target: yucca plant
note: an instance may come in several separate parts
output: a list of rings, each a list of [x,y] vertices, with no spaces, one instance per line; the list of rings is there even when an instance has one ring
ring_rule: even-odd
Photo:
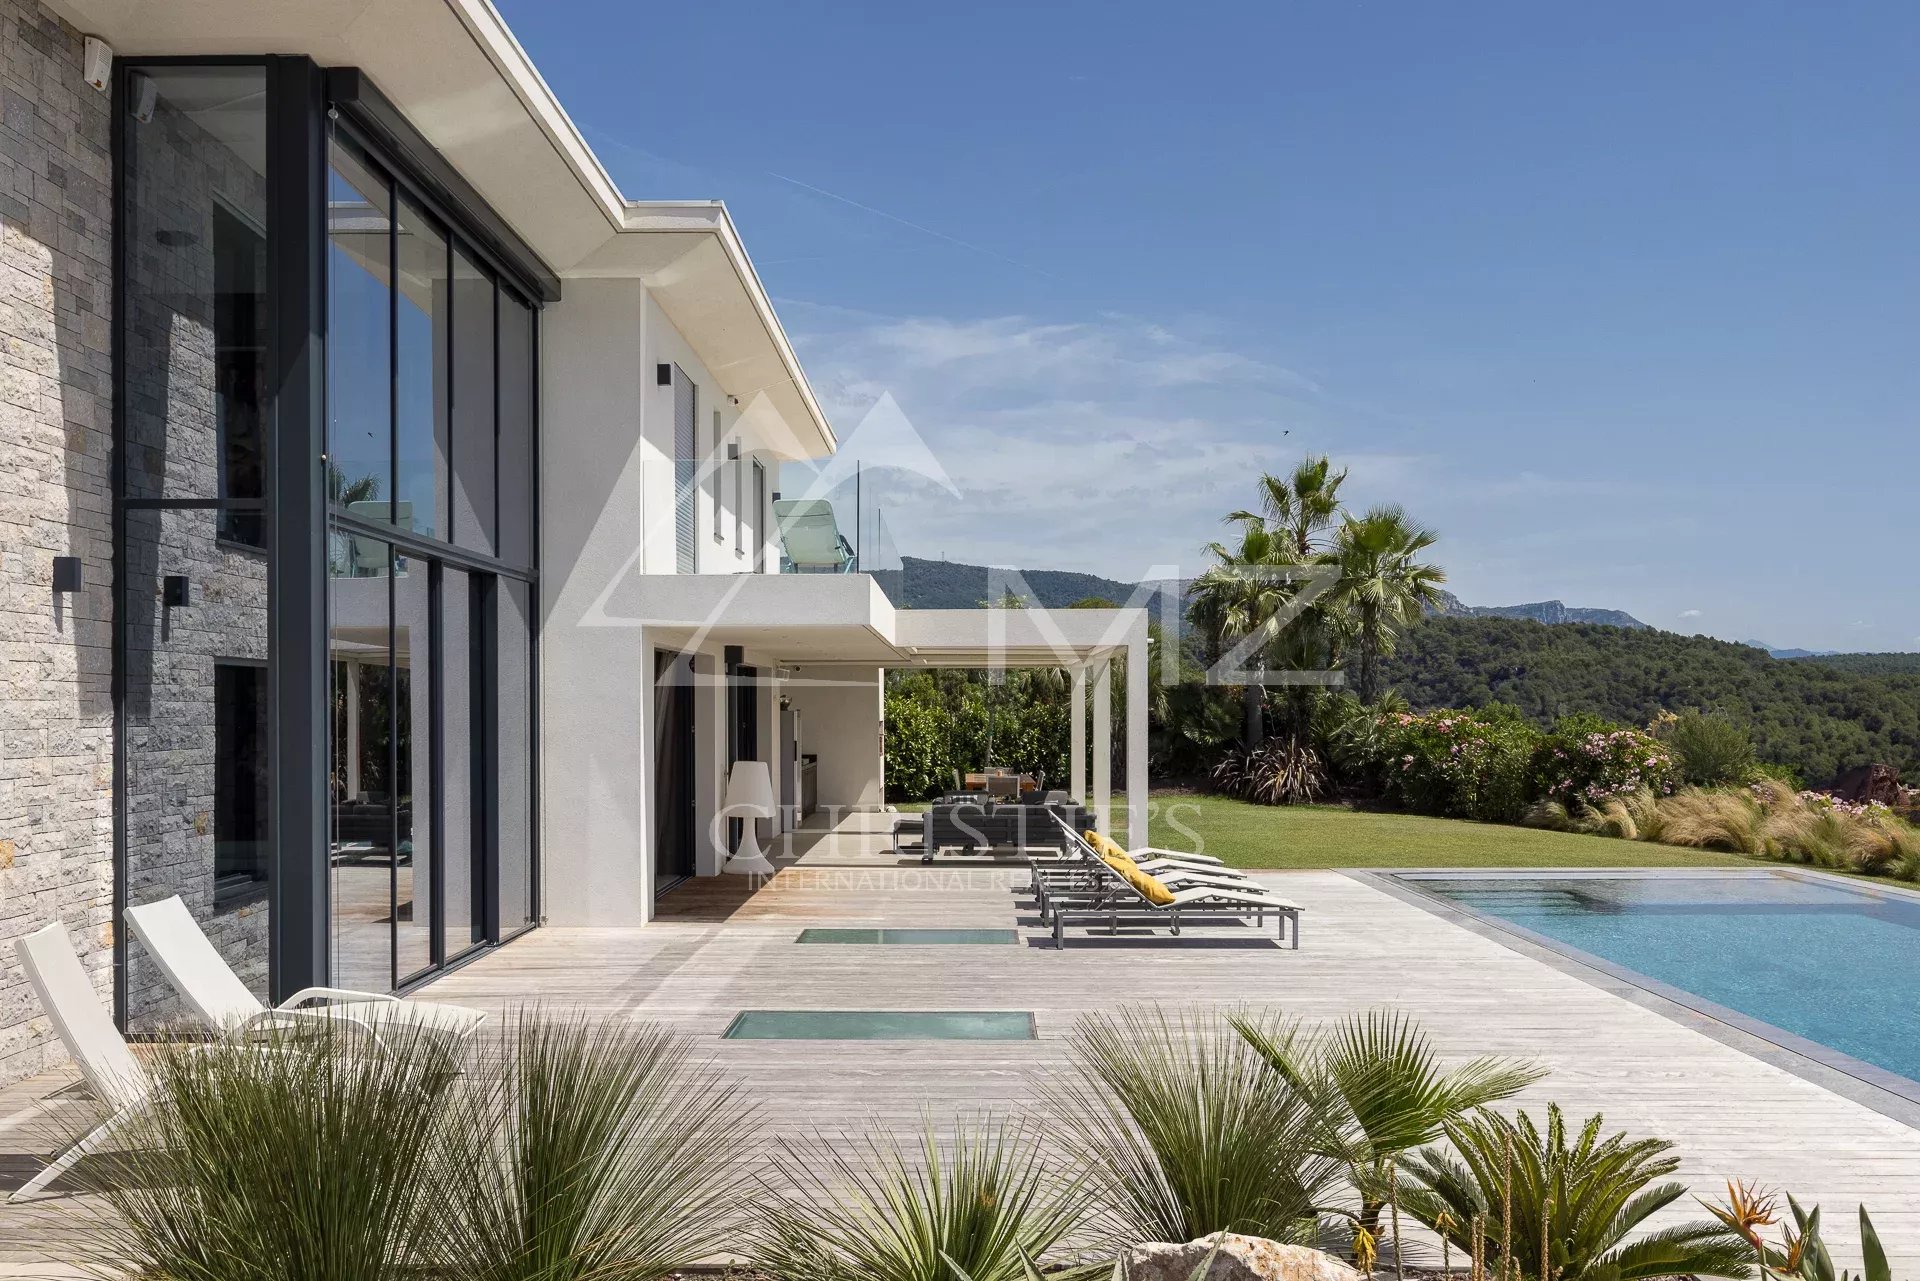
[[[1148,1008],[1083,1017],[1070,1040],[1071,1072],[1042,1086],[1050,1114],[1049,1133],[1081,1168],[1103,1172],[1101,1225],[1116,1241],[1189,1241],[1221,1230],[1297,1243],[1312,1243],[1318,1212],[1339,1182],[1340,1163],[1326,1154],[1324,1102],[1287,1087],[1247,1041],[1211,1017]]]
[[[1520,1281],[1632,1281],[1681,1275],[1739,1277],[1748,1275],[1748,1251],[1740,1237],[1716,1222],[1693,1222],[1640,1233],[1643,1222],[1685,1194],[1682,1184],[1663,1181],[1679,1167],[1667,1141],[1614,1134],[1602,1138],[1603,1116],[1593,1115],[1570,1142],[1563,1113],[1549,1103],[1544,1132],[1523,1112],[1510,1119],[1486,1111],[1444,1127],[1453,1151],[1434,1145],[1409,1156],[1401,1170],[1415,1181],[1401,1187],[1400,1206],[1476,1258],[1487,1258],[1492,1276]]]
[[[1449,1069],[1442,1067],[1429,1038],[1414,1019],[1398,1011],[1378,1010],[1353,1015],[1327,1027],[1303,1032],[1296,1023],[1238,1012],[1228,1022],[1270,1067],[1283,1088],[1315,1102],[1325,1124],[1318,1129],[1324,1154],[1341,1162],[1360,1201],[1355,1224],[1371,1240],[1380,1240],[1382,1215],[1387,1207],[1395,1163],[1407,1153],[1440,1137],[1448,1124],[1485,1105],[1511,1097],[1546,1074],[1545,1069],[1529,1062],[1483,1056]]]
[[[784,1143],[767,1175],[762,1198],[770,1204],[750,1246],[753,1263],[765,1274],[796,1281],[1027,1281],[1041,1258],[1079,1228],[1088,1212],[1089,1198],[1084,1177],[1060,1174],[1043,1161],[1036,1136],[1018,1122],[980,1118],[960,1121],[949,1143],[943,1144],[929,1122],[913,1158],[882,1139],[820,1136],[813,1141]]]
[[[736,1083],[723,1081],[697,1061],[689,1038],[656,1025],[549,1018],[525,1011],[494,1038],[484,1071],[476,1072],[449,1109],[442,1185],[436,1192],[444,1225],[436,1240],[437,1261],[446,1274],[473,1281],[648,1281],[731,1247],[742,1226],[740,1187],[750,1176],[755,1116]]]
[[[380,1281],[417,1277],[430,1229],[427,1192],[452,1059],[444,1041],[424,1029],[384,1024],[378,1043],[344,1025],[316,1021],[240,1043],[182,1044],[165,1048],[151,1060],[152,1097],[110,1161],[76,1167],[76,1180],[106,1204],[81,1248],[103,1274],[166,1278],[170,1281]]]

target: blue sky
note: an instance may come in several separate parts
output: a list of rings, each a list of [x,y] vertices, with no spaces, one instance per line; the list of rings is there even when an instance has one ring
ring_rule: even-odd
[[[1224,512],[1252,501],[1252,478],[1314,450],[1349,463],[1355,502],[1399,501],[1442,535],[1437,554],[1461,597],[1481,604],[1546,599],[1621,608],[1670,629],[1838,649],[1920,649],[1920,592],[1913,591],[1920,396],[1920,7],[1910,3],[1432,4],[651,5],[506,1],[503,13],[628,196],[726,199],[843,439],[887,392],[964,490],[959,501],[902,478],[879,484],[893,541],[906,553],[1136,578],[1168,565],[1194,571]]]

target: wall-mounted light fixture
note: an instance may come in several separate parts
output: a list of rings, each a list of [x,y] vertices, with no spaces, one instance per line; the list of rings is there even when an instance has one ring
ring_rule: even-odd
[[[57,556],[53,558],[52,573],[52,590],[56,593],[77,593],[84,590],[84,580],[83,565],[81,558],[73,556]]]
[[[740,447],[738,441],[730,441],[728,445],[727,454],[728,461],[737,461],[740,456]]]
[[[673,366],[669,363],[657,363],[656,368],[656,385],[661,386],[671,386],[673,381]]]
[[[169,608],[184,608],[190,606],[190,586],[188,577],[184,575],[168,575],[163,578],[162,603]]]
[[[97,91],[105,93],[109,90],[114,54],[113,48],[98,36],[85,36],[83,40],[83,78],[88,85]]]

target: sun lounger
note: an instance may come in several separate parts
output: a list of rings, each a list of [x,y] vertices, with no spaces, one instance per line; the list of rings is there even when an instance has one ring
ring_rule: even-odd
[[[208,939],[178,895],[126,909],[127,923],[175,989],[203,1020],[223,1036],[300,1019],[348,1020],[378,1038],[380,1024],[414,1026],[456,1042],[473,1033],[487,1017],[484,1011],[443,1003],[403,1002],[390,995],[325,987],[306,988],[270,1009],[239,978]]]
[[[99,1150],[142,1113],[151,1089],[151,1080],[99,1001],[63,926],[56,922],[15,941],[14,950],[29,983],[93,1095],[111,1109],[107,1118],[68,1147],[8,1199],[18,1202],[36,1194],[89,1153]]]
[[[1156,877],[1122,854],[1103,853],[1079,833],[1066,831],[1079,857],[1048,866],[1037,861],[1031,863],[1042,922],[1051,926],[1055,947],[1065,947],[1065,925],[1068,917],[1105,920],[1116,933],[1121,913],[1166,919],[1175,935],[1180,933],[1181,913],[1251,917],[1259,927],[1269,911],[1277,916],[1279,937],[1298,949],[1301,907],[1253,881],[1172,869]]]

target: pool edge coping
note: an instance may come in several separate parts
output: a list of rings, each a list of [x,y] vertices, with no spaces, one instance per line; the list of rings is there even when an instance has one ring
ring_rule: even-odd
[[[1783,877],[1873,894],[1920,900],[1920,891],[1875,884],[1869,889],[1850,879],[1803,868],[1606,869],[1412,868],[1342,869],[1342,874],[1606,992],[1611,993],[1909,1127],[1920,1130],[1920,1084],[1899,1075],[1493,915],[1413,887],[1418,879],[1567,879],[1592,878],[1674,879]]]

